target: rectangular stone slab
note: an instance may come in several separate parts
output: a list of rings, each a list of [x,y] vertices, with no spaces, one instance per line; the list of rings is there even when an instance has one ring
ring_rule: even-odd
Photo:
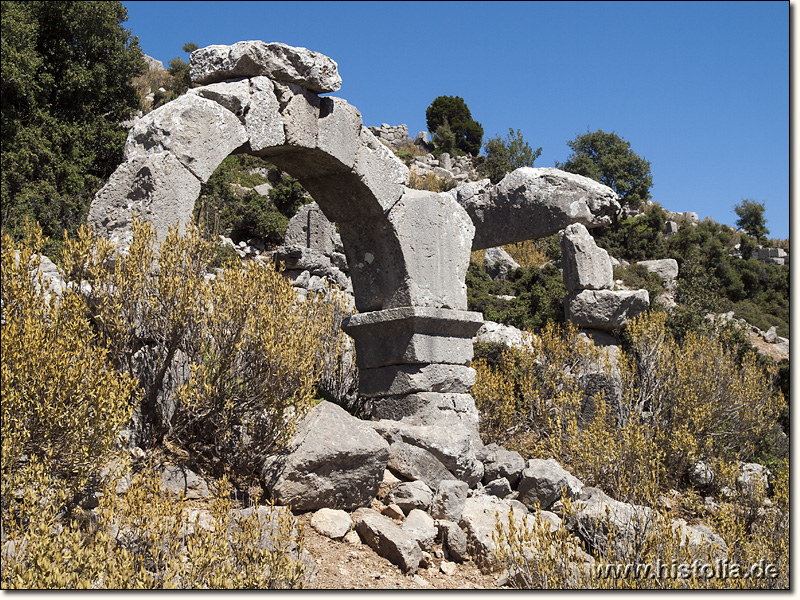
[[[475,370],[467,366],[447,364],[419,364],[415,365],[399,365],[368,369],[359,369],[359,393],[366,397],[379,397],[410,394],[428,391],[460,394],[468,392],[475,382]]]
[[[343,323],[343,330],[355,339],[358,368],[368,369],[392,365],[436,363],[467,365],[473,357],[472,338],[483,322],[481,313],[424,307],[402,307],[353,315]]]

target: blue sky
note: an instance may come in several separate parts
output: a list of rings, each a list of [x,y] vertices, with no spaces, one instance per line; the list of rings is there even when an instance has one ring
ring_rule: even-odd
[[[654,200],[673,212],[689,210],[732,226],[737,219],[732,207],[746,197],[764,203],[771,237],[789,238],[789,38],[789,2],[201,2],[127,1],[128,27],[139,38],[143,52],[165,63],[177,56],[189,60],[180,47],[190,41],[202,46],[254,39],[305,47],[332,57],[338,64],[344,85],[336,94],[361,110],[365,125],[407,124],[412,135],[425,129],[425,110],[438,95],[463,96],[475,119],[483,125],[486,138],[518,128],[531,146],[544,148],[535,166],[552,166],[570,155],[566,142],[589,130],[614,131],[632,144],[632,149],[651,162]]]

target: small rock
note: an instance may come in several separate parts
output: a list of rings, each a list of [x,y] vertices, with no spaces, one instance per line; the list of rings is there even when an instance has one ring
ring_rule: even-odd
[[[321,508],[313,514],[310,522],[313,528],[323,535],[332,539],[339,539],[345,536],[352,526],[352,522],[348,513],[342,510],[326,508]]]
[[[381,511],[383,515],[396,520],[402,520],[405,516],[401,508],[396,504],[390,504]]]
[[[458,567],[456,563],[447,561],[446,560],[441,562],[440,567],[441,572],[451,577],[455,575],[458,571]]]
[[[346,543],[354,546],[361,545],[361,541],[359,536],[356,531],[351,529],[343,538],[343,541]]]

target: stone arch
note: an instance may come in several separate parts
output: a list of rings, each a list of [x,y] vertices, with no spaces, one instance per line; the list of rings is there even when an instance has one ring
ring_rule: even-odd
[[[130,240],[132,215],[135,210],[154,225],[161,240],[172,223],[188,224],[202,183],[206,181],[226,156],[242,152],[265,158],[300,181],[312,195],[328,219],[338,223],[353,282],[357,308],[363,312],[407,306],[421,306],[463,310],[467,307],[463,281],[471,244],[471,220],[464,210],[448,197],[408,190],[408,169],[362,123],[359,111],[340,98],[322,97],[299,85],[257,76],[213,83],[197,88],[143,117],[131,130],[125,148],[125,160],[91,204],[89,220],[104,236],[124,245]],[[426,203],[437,204],[439,215],[428,213],[429,221],[414,220],[414,238],[428,229],[427,245],[438,245],[418,253],[414,244],[404,244],[402,239],[411,237],[406,215]],[[423,277],[428,271],[436,277]],[[438,264],[445,257],[447,265]]]

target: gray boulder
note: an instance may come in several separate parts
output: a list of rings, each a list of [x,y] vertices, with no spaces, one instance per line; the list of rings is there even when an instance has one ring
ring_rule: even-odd
[[[377,494],[389,456],[389,444],[370,427],[334,404],[323,401],[311,411],[299,425],[286,454],[268,460],[264,470],[265,485],[278,503],[291,506],[296,510],[315,510],[324,507],[349,510],[368,505]]]
[[[702,488],[706,487],[714,481],[715,474],[711,465],[704,461],[698,461],[689,467],[687,474],[689,479],[693,485]]]
[[[193,51],[190,58],[190,75],[193,82],[205,84],[243,77],[265,76],[277,81],[296,84],[318,93],[334,92],[341,87],[341,78],[338,73],[338,66],[335,61],[319,53],[300,47],[294,47],[278,42],[266,43],[262,41],[244,41],[229,45],[213,45]]]
[[[532,343],[531,334],[514,327],[486,320],[475,335],[474,342],[481,343],[498,343],[510,348],[530,348]]]
[[[413,537],[399,527],[390,519],[379,514],[373,510],[364,508],[354,512],[355,528],[362,540],[380,555],[397,565],[406,573],[415,573],[423,556],[419,544]]]
[[[674,259],[663,259],[659,260],[654,260],[640,261],[637,263],[646,267],[649,272],[659,275],[665,284],[673,282],[678,277],[678,262]]]
[[[412,509],[400,528],[411,537],[416,540],[419,545],[421,550],[428,552],[432,550],[433,544],[438,532],[433,518],[429,514],[418,509]]]
[[[467,538],[465,533],[456,522],[445,520],[437,520],[436,524],[441,538],[442,546],[445,556],[449,560],[460,563],[468,560],[468,555]]]
[[[620,329],[626,325],[628,321],[649,308],[649,295],[646,290],[624,291],[598,290],[583,290],[568,294],[565,300],[565,315],[567,320],[573,322],[582,327],[605,330]]]
[[[191,470],[182,466],[172,465],[164,468],[161,477],[162,485],[171,493],[178,496],[182,495],[187,499],[200,499],[209,497],[210,493],[207,483],[199,476]]]
[[[397,504],[406,514],[415,509],[426,510],[430,507],[433,496],[431,489],[423,482],[416,480],[417,481],[403,482],[393,487],[385,496],[385,502],[388,504]]]
[[[589,178],[550,168],[535,168],[523,167],[511,172],[494,187],[488,180],[467,183],[447,192],[465,208],[476,228],[472,249],[477,250],[548,236],[556,233],[571,223],[578,222],[593,227],[611,223],[613,214],[619,210],[618,196],[612,189]]]
[[[484,267],[490,278],[497,281],[506,279],[510,273],[521,267],[502,247],[492,247],[485,250]]]
[[[561,263],[563,274],[563,280],[568,292],[586,289],[597,290],[609,290],[613,288],[613,271],[610,259],[607,251],[597,246],[593,238],[584,225],[577,222],[565,228],[559,235],[562,256]]]
[[[490,481],[486,484],[484,489],[487,494],[500,498],[504,498],[511,494],[512,490],[510,483],[504,476]]]
[[[436,492],[432,499],[429,512],[433,518],[457,522],[460,518],[469,489],[468,483],[461,481],[447,480],[440,483]]]
[[[521,455],[517,452],[507,450],[498,445],[493,443],[486,446],[477,453],[478,458],[483,462],[484,468],[484,474],[483,481],[486,483],[501,478],[505,478],[512,487],[516,487],[522,473],[525,468],[525,461]]]
[[[388,463],[388,467],[405,478],[422,481],[431,489],[436,489],[442,481],[456,479],[439,460],[425,449],[399,441],[390,444],[390,455]]]
[[[565,527],[577,535],[592,548],[596,549],[602,554],[612,551],[617,556],[630,556],[638,543],[642,541],[647,532],[654,527],[657,515],[648,507],[628,504],[614,500],[597,488],[584,487],[574,503],[576,509],[573,515],[566,515]],[[612,527],[617,534],[612,540],[612,548],[608,547],[608,533]]]
[[[319,208],[315,201],[300,208],[289,222],[284,238],[284,245],[289,246],[301,246],[313,249],[329,256],[341,245],[341,241],[335,229],[335,225],[328,220]]]
[[[521,520],[524,516],[512,508],[509,503],[494,497],[484,495],[467,498],[459,523],[467,535],[468,545],[476,559],[480,561],[492,562],[495,545],[492,535],[498,522],[507,524],[509,513],[513,510],[515,519]]]
[[[256,548],[272,551],[278,550],[274,542],[286,537],[280,522],[290,520],[292,524],[292,536],[296,535],[297,530],[293,515],[286,506],[262,506],[241,509],[234,509],[230,510],[229,535],[240,529],[248,530],[248,526],[244,525],[242,521],[256,520],[259,537],[255,544]],[[291,541],[290,546],[291,551],[297,551],[297,545]]]
[[[555,459],[532,459],[527,462],[527,467],[522,471],[518,487],[519,499],[528,507],[532,509],[538,504],[544,510],[549,509],[555,502],[561,498],[564,492],[571,498],[576,498],[583,488],[583,483],[564,469]]]
[[[340,539],[344,537],[352,527],[352,521],[348,513],[342,510],[326,508],[321,508],[312,515],[310,523],[313,528],[321,534],[332,539]]]

